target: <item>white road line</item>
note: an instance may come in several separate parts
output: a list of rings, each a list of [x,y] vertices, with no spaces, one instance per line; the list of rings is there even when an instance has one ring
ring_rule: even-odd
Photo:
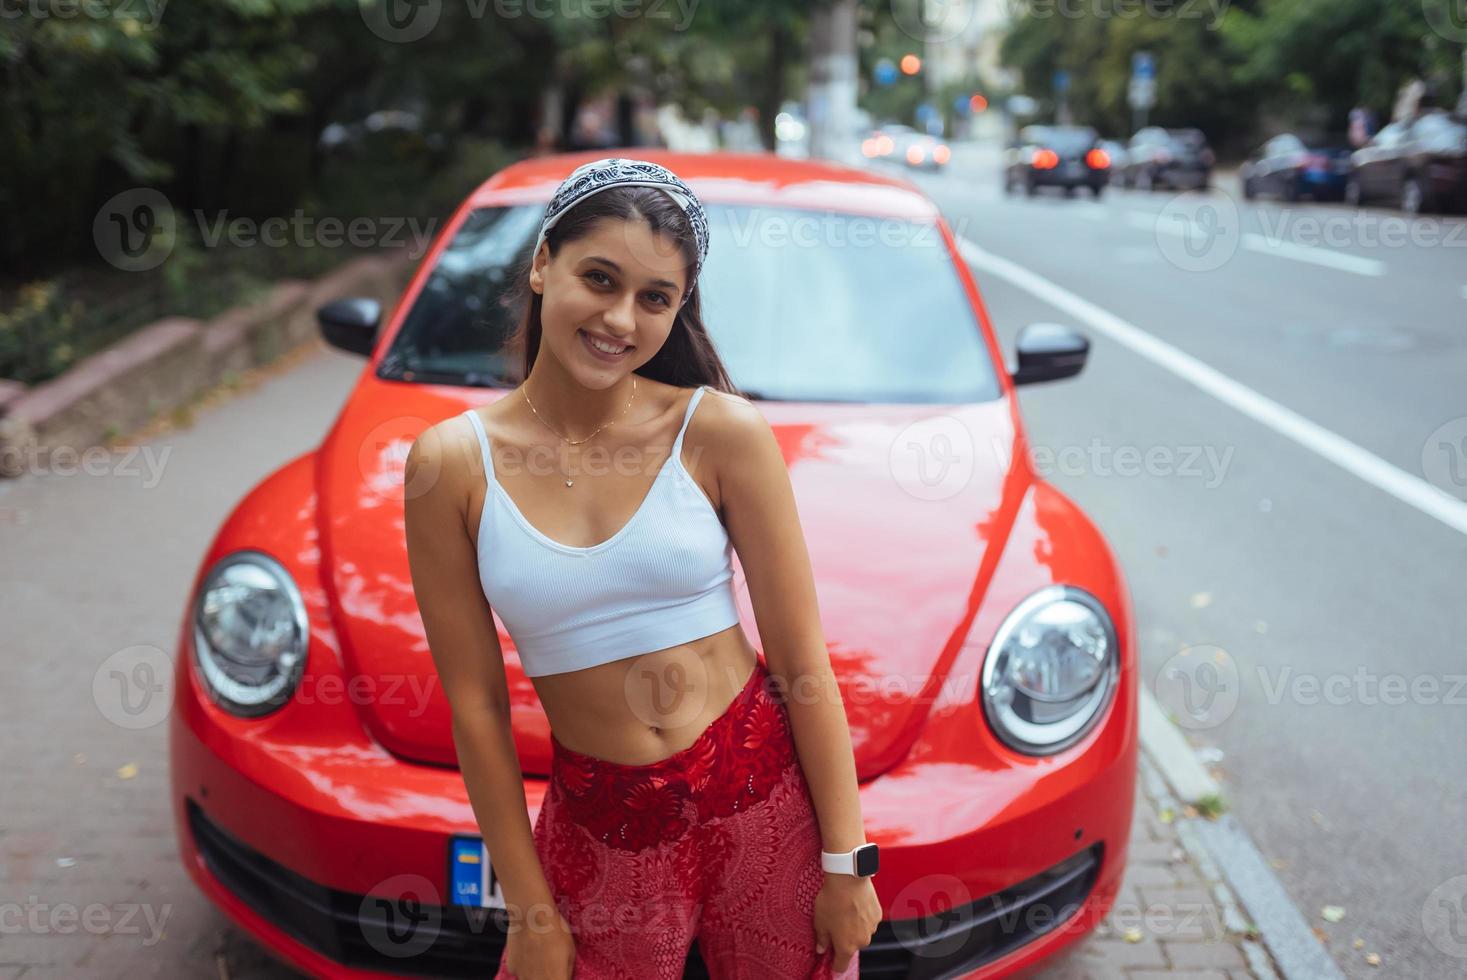
[[[1358,445],[1304,417],[1104,309],[1045,278],[962,237],[959,247],[965,259],[1073,316],[1140,355],[1188,381],[1219,400],[1394,497],[1463,534],[1467,534],[1467,505],[1426,481],[1391,464]]]
[[[1367,276],[1382,276],[1386,274],[1386,265],[1379,260],[1355,256],[1324,248],[1299,245],[1257,233],[1245,232],[1239,238],[1243,247],[1257,253],[1309,263]],[[1128,211],[1127,222],[1138,229],[1184,237],[1188,232],[1180,225],[1159,220],[1161,215],[1144,212]]]
[[[1299,245],[1252,232],[1243,234],[1242,244],[1252,251],[1316,264],[1362,275],[1383,276],[1386,272],[1385,264],[1381,261],[1352,255],[1324,248]]]

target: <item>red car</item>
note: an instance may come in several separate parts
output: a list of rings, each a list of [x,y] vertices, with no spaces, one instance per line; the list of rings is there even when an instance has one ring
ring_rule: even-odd
[[[823,629],[851,725],[867,838],[882,847],[875,887],[886,917],[860,958],[863,977],[1005,977],[1038,965],[1085,936],[1112,907],[1126,863],[1137,761],[1137,676],[1129,595],[1107,542],[1070,500],[1035,475],[1014,385],[1075,375],[1089,350],[1083,335],[1035,324],[1019,335],[1016,370],[1008,371],[973,279],[938,208],[908,181],[823,162],[754,154],[686,155],[636,148],[685,178],[708,207],[712,248],[700,280],[705,320],[734,379],[769,420],[784,449],[817,580]],[[287,463],[244,495],[203,558],[182,620],[171,731],[172,792],[182,859],[196,883],[225,913],[283,960],[318,976],[489,976],[503,948],[502,896],[456,767],[448,705],[436,677],[411,587],[403,533],[403,459],[416,434],[435,421],[505,394],[520,378],[522,355],[504,344],[515,315],[500,302],[512,264],[528,255],[550,194],[569,171],[605,151],[521,160],[476,189],[443,228],[382,330],[374,301],[341,300],[318,311],[326,338],[369,362],[320,447]],[[500,622],[531,820],[543,799],[551,748],[547,721]],[[746,632],[760,646],[741,564],[734,578]],[[694,943],[686,975],[706,976]]]

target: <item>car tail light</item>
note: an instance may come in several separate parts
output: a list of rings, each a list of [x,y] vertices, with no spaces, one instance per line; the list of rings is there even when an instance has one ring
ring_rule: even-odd
[[[925,155],[924,151],[920,145],[914,144],[908,147],[906,154],[906,158],[909,163],[916,164],[921,163]]]
[[[940,144],[933,150],[933,157],[934,161],[940,164],[946,164],[950,158],[950,148],[946,145]]]
[[[1093,148],[1087,153],[1086,158],[1087,164],[1094,169],[1104,169],[1110,166],[1110,159],[1107,153],[1103,150],[1099,148]]]
[[[1051,169],[1057,166],[1059,161],[1058,155],[1052,150],[1048,149],[1038,149],[1034,153],[1031,159],[1032,166],[1037,169]]]

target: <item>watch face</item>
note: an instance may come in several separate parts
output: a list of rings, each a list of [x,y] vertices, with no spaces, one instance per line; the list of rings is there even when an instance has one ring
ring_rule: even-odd
[[[871,842],[856,849],[855,854],[856,872],[857,876],[868,876],[874,874],[878,869],[878,845]]]

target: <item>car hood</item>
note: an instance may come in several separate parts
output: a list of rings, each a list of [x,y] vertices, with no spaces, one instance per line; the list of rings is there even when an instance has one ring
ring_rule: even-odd
[[[899,762],[918,734],[963,640],[1030,479],[1027,459],[1014,460],[1019,425],[1009,398],[955,406],[756,402],[777,436],[787,463],[816,582],[821,626],[845,702],[859,778],[867,780]],[[448,704],[439,685],[411,585],[403,528],[403,459],[416,434],[440,419],[501,396],[503,391],[383,383],[368,377],[349,402],[317,454],[323,573],[345,664],[362,696],[353,699],[370,731],[387,749],[402,757],[431,764],[456,765]],[[549,726],[508,634],[496,615],[512,703],[512,723],[523,771],[529,776],[549,773]],[[763,650],[741,563],[736,554],[734,583],[743,627],[755,646]]]

